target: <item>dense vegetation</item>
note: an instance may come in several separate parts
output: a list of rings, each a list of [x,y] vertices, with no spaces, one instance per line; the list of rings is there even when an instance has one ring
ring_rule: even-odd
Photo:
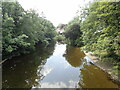
[[[82,9],[82,14],[81,12],[80,16],[76,17],[66,25],[64,24],[58,25],[58,27],[56,28],[65,29],[65,32],[62,34],[58,34],[55,38],[55,28],[51,22],[47,20],[43,17],[41,17],[37,14],[35,10],[33,10],[25,11],[18,2],[3,2],[2,5],[2,31],[3,37],[2,44],[3,48],[2,49],[3,59],[28,53],[33,50],[35,49],[35,45],[38,43],[43,44],[46,46],[54,39],[61,41],[66,40],[70,45],[75,46],[84,46],[83,50],[87,51],[92,52],[100,57],[101,60],[112,62],[115,66],[113,67],[120,70],[119,66],[120,64],[120,29],[119,31],[120,25],[120,10],[120,2],[94,2],[87,7]]]
[[[81,19],[74,20],[67,25],[68,30],[67,33],[68,34],[67,36],[72,43],[74,43],[71,45],[80,46],[81,44],[81,40],[84,44],[84,50],[87,51],[92,52],[100,57],[101,60],[111,62],[116,66],[113,67],[117,70],[118,68],[120,71],[120,68],[118,67],[120,64],[120,30],[119,31],[120,25],[120,10],[120,2],[92,2],[94,3],[90,4],[88,8],[84,8],[83,7],[82,12],[79,17]],[[76,22],[77,22],[77,25],[73,23]],[[81,21],[80,23],[79,25],[79,21]],[[75,30],[72,28],[76,28]],[[80,27],[80,29],[77,28]],[[82,30],[82,34],[81,32]],[[117,72],[116,70],[115,72]],[[72,23],[74,24],[71,24]]]
[[[3,46],[2,51],[3,55],[3,59],[19,55],[28,53],[33,50],[35,49],[35,45],[38,43],[41,43],[45,45],[46,46],[48,45],[50,41],[52,41],[55,35],[55,28],[52,23],[44,18],[39,16],[36,12],[37,11],[33,10],[25,11],[18,2],[3,2],[2,5],[2,30],[3,38],[2,42]]]
[[[120,69],[118,67],[120,63],[119,64],[120,56],[120,32],[119,27],[120,27],[119,23],[120,19],[120,2],[94,2],[94,3],[90,5],[90,7],[86,10],[87,16],[85,20],[81,25],[81,29],[83,32],[83,40],[85,45],[84,49],[87,51],[91,51],[93,52],[100,57],[101,60],[105,60],[111,62],[115,64],[115,67],[113,68],[117,68]]]
[[[79,17],[76,17],[66,25],[65,29],[65,33],[64,34],[66,38],[68,43],[73,46],[83,46],[82,35],[82,31],[80,29],[80,24],[81,20],[79,20]]]

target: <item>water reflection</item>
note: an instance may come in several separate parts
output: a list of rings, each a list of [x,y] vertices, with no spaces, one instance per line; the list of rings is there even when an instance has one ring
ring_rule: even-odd
[[[36,51],[29,55],[21,57],[13,58],[13,59],[8,61],[3,64],[3,87],[6,88],[50,88],[80,88],[78,87],[87,88],[103,88],[107,87],[114,88],[118,86],[106,77],[109,75],[105,73],[94,65],[90,64],[91,61],[88,56],[87,58],[85,55],[81,50],[80,52],[80,48],[70,47],[72,46],[66,46],[66,44],[56,44],[54,48],[54,44],[52,44],[48,47],[40,48],[41,47],[37,46]]]
[[[75,47],[77,48],[71,46],[67,46],[66,49],[66,53],[64,55],[66,59],[69,63],[71,65],[74,67],[79,67],[82,63],[81,59],[86,56],[85,55],[82,51],[81,51],[79,47]]]
[[[118,88],[118,85],[114,84],[111,80],[109,80],[108,76],[109,76],[108,74],[104,72],[99,68],[95,66],[93,61],[81,51],[80,48],[70,47],[72,46],[67,46],[66,51],[66,53],[64,55],[69,64],[74,67],[79,67],[79,79],[80,79],[77,84],[76,87],[87,88]]]
[[[79,84],[80,87],[85,88],[117,88],[119,87],[115,84],[110,80],[109,80],[108,76],[109,75],[104,72],[99,68],[93,65],[84,65],[84,68],[80,69],[81,73],[80,72],[80,77],[82,76],[82,79],[81,77],[78,84]]]
[[[39,71],[37,70],[41,70],[43,65],[46,63],[46,59],[50,57],[53,54],[54,48],[55,43],[53,43],[48,46],[49,47],[39,48],[42,47],[38,45],[35,52],[32,53],[28,55],[20,57],[14,58],[5,62],[3,65],[3,70],[2,74],[3,78],[2,85],[3,88],[30,88],[39,84],[39,83],[35,80],[40,79],[42,80],[44,77],[44,75],[36,73]]]
[[[38,78],[38,81],[39,85],[37,85],[34,87],[32,88],[51,88],[49,87],[54,88],[52,87],[57,88],[66,88],[70,87],[75,88],[79,79],[79,68],[76,68],[72,66],[68,63],[68,60],[67,62],[64,56],[63,58],[63,54],[65,53],[66,48],[66,44],[56,44],[55,49],[53,55],[49,58],[47,60],[46,64],[45,64],[40,72],[43,76],[44,74],[44,78],[43,80],[39,80]]]
[[[75,88],[77,84],[76,81],[70,80],[69,82],[68,80],[69,86],[64,82],[58,82],[52,83],[46,82],[41,84],[41,87],[36,87],[39,88]]]

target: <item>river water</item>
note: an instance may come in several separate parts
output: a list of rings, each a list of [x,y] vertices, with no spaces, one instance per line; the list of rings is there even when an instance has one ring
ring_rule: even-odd
[[[47,47],[39,48],[42,47],[38,45],[36,48],[35,52],[31,53],[31,54],[20,56],[7,61],[3,63],[3,70],[2,78],[3,76],[2,84],[3,88],[118,88],[117,84],[113,83],[108,77],[109,75],[91,63],[92,62],[89,57],[86,56],[80,49],[81,48],[72,47],[65,44],[60,44],[56,43],[58,44],[52,44]]]

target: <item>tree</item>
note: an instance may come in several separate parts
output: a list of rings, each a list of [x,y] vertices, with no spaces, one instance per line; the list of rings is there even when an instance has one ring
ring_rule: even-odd
[[[119,27],[120,15],[119,17],[120,13],[119,11],[120,7],[120,2],[95,2],[91,4],[87,10],[88,10],[87,15],[85,19],[81,24],[81,29],[83,33],[83,41],[85,45],[84,48],[87,51],[91,51],[98,55],[102,60],[105,60],[115,62],[119,62],[120,58],[120,37],[120,29],[119,31],[120,25]]]
[[[81,38],[82,34],[82,33],[80,29],[80,22],[78,17],[76,18],[74,18],[74,20],[70,22],[69,23],[65,28],[65,37],[69,40],[71,45],[74,46],[82,46],[83,45],[82,40],[82,36]]]
[[[3,21],[2,21],[3,41],[3,59],[9,57],[17,56],[23,54],[29,53],[30,51],[35,49],[35,45],[40,42],[40,43],[44,43],[47,46],[53,39],[55,35],[55,28],[51,22],[50,21],[39,16],[39,14],[37,14],[35,10],[31,10],[25,11],[18,2],[3,2],[2,5],[2,10],[3,18],[2,16]]]

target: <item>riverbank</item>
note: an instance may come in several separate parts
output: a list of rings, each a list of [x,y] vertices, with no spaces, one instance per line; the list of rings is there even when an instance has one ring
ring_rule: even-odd
[[[112,67],[114,66],[110,63],[108,62],[103,62],[96,56],[91,52],[88,52],[88,53],[84,51],[85,54],[92,59],[96,66],[97,66],[109,74],[111,79],[115,82],[119,84],[120,86],[120,79],[119,78],[120,76],[116,75],[112,73],[113,69]]]

